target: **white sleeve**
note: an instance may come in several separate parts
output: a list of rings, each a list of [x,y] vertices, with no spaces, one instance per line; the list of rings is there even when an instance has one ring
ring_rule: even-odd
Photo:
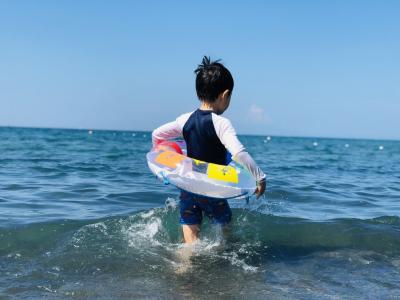
[[[236,132],[231,123],[228,119],[220,116],[213,113],[212,115],[212,119],[216,133],[220,140],[227,150],[231,153],[233,157],[240,152],[244,151],[245,148],[238,139]]]
[[[174,121],[165,124],[159,127],[152,132],[152,139],[153,147],[162,141],[175,138],[180,136],[181,134],[181,130],[176,121]]]
[[[245,148],[238,139],[236,132],[231,123],[227,118],[222,117],[212,113],[212,118],[213,122],[217,135],[222,143],[231,154],[233,159],[249,171],[257,181],[265,180],[266,176],[253,159],[245,149]]]
[[[153,146],[159,143],[159,142],[180,137],[182,133],[183,127],[188,119],[192,113],[193,112],[185,114],[184,114],[180,116],[175,120],[171,122],[165,124],[159,127],[152,132],[152,140]]]
[[[249,171],[257,181],[261,181],[265,180],[266,176],[253,159],[246,151],[241,151],[243,152],[238,153],[233,159]]]

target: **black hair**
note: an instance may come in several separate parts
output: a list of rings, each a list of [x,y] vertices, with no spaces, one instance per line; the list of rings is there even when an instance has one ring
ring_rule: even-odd
[[[214,102],[218,97],[222,93],[226,90],[232,92],[234,85],[234,81],[232,76],[230,72],[224,65],[219,62],[221,60],[211,61],[210,57],[204,56],[202,60],[202,63],[198,65],[198,68],[194,71],[196,75],[196,90],[198,98],[201,100],[209,102]]]

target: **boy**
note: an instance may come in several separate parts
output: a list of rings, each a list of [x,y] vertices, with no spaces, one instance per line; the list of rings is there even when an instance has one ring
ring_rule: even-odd
[[[266,185],[265,175],[246,151],[244,147],[237,138],[235,130],[228,119],[220,116],[229,106],[234,83],[231,73],[218,61],[211,61],[209,57],[204,57],[201,63],[195,71],[196,77],[196,92],[201,103],[199,108],[195,111],[181,115],[174,121],[166,124],[153,131],[152,136],[153,146],[165,140],[183,136],[187,145],[187,156],[196,159],[223,165],[229,164],[227,150],[231,153],[233,159],[250,171],[257,181],[257,188],[255,192],[258,198],[264,193]],[[203,212],[214,222],[223,226],[230,222],[232,214],[227,200],[208,198],[181,191],[180,202],[180,222],[182,226],[185,243],[192,243],[198,239]]]

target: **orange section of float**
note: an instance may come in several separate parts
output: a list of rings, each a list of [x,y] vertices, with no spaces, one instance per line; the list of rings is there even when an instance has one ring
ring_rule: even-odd
[[[157,156],[155,160],[158,164],[171,168],[175,169],[177,165],[183,161],[186,157],[182,155],[172,151],[166,151],[162,152]]]

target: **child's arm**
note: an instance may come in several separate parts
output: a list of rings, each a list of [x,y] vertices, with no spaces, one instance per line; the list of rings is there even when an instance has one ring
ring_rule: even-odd
[[[253,159],[238,139],[236,132],[234,128],[229,120],[220,116],[213,115],[213,121],[216,132],[222,143],[228,150],[232,155],[233,159],[249,171],[257,181],[257,188],[256,192],[257,196],[264,194],[266,183],[266,176]]]
[[[152,132],[152,140],[153,146],[154,146],[163,141],[173,139],[181,136],[182,134],[182,130],[185,123],[191,114],[192,113],[188,113],[180,116],[175,120],[171,122],[165,124],[159,127]]]
[[[234,160],[243,166],[256,178],[257,182],[257,189],[255,192],[257,196],[258,197],[262,195],[265,191],[266,187],[266,176],[263,172],[258,166],[248,152],[244,151],[237,153],[233,158]]]
[[[153,146],[155,146],[159,143],[163,141],[179,137],[181,135],[182,131],[177,122],[173,121],[165,124],[159,127],[152,132],[152,140]]]
[[[257,181],[261,181],[266,179],[266,176],[253,159],[247,151],[242,151],[233,156],[233,160],[234,160],[246,168],[254,177]]]

